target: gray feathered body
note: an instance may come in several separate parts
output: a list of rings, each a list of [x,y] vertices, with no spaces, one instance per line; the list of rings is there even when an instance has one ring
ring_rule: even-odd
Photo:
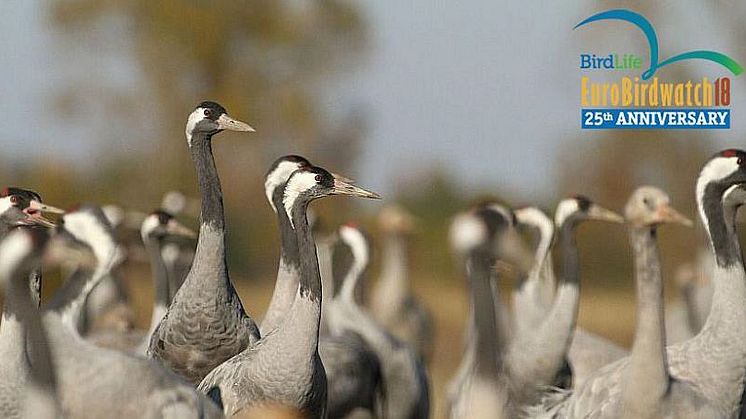
[[[628,355],[628,351],[624,348],[605,338],[589,332],[579,327],[576,327],[567,355],[567,359],[571,366],[572,370],[574,387],[578,388],[596,371],[606,365],[616,361]]]
[[[170,417],[177,418],[222,418],[220,410],[212,401],[196,392],[185,382],[153,361],[106,349],[98,348],[71,334],[56,313],[47,313],[44,317],[44,323],[48,331],[53,360],[57,370],[56,374],[59,394],[65,418],[131,418],[135,417],[152,418]]]
[[[746,287],[741,269],[718,270],[720,286],[716,288],[714,301],[723,301],[723,304],[715,304],[702,332],[692,339],[666,348],[671,380],[669,408],[664,411],[665,417],[678,418],[731,418],[737,415],[744,385],[743,379],[746,368],[746,329],[741,326],[746,318],[746,306],[743,302],[746,297]],[[614,418],[619,416],[623,374],[629,358],[623,358],[615,363],[605,366],[590,377],[583,386],[575,391],[547,396],[540,406],[532,410],[530,417],[575,418]]]
[[[301,279],[293,304],[279,326],[267,334],[257,343],[222,364],[209,373],[199,385],[199,391],[215,396],[219,392],[224,411],[228,416],[265,404],[273,404],[295,408],[309,417],[322,418],[326,416],[327,393],[326,374],[318,352],[319,328],[321,313],[321,282],[315,247],[306,217],[307,201],[301,200],[292,206],[292,215],[298,240]]]
[[[25,335],[17,317],[4,312],[0,332],[0,415],[4,418],[21,418],[21,396],[29,375],[29,367],[26,360],[24,340]],[[6,302],[5,309],[8,310],[9,303]]]
[[[312,344],[304,339],[295,340],[291,337],[301,335],[294,325],[300,324],[290,315],[282,328],[272,331],[255,345],[223,363],[210,372],[199,385],[198,389],[205,394],[214,394],[215,388],[219,389],[224,411],[229,416],[248,408],[266,404],[279,404],[296,408],[312,417],[321,417],[326,403],[326,377],[323,365],[317,351],[312,357],[305,356],[295,345]]]
[[[231,286],[229,292],[220,295],[205,289],[193,289],[186,284],[180,289],[170,308],[152,335],[148,352],[149,356],[159,361],[194,385],[198,384],[208,373],[223,362],[258,341],[259,333],[255,323],[245,315],[240,301]]]
[[[407,251],[407,238],[400,234],[391,234],[384,240],[383,255],[383,263],[381,279],[376,283],[371,300],[372,314],[377,322],[383,326],[390,333],[401,341],[411,346],[426,363],[431,357],[434,343],[433,336],[432,315],[411,291],[408,268]]]
[[[377,356],[364,342],[359,336],[351,333],[346,333],[336,336],[325,336],[321,338],[319,345],[319,352],[325,368],[328,384],[328,402],[327,411],[330,419],[347,417],[351,415],[356,415],[370,417],[382,417],[385,393],[383,387],[380,362]]]
[[[260,337],[259,329],[253,319],[246,313],[229,277],[226,259],[225,225],[221,186],[211,148],[210,136],[206,134],[195,134],[190,143],[190,149],[197,172],[202,201],[201,223],[196,252],[191,268],[184,282],[175,295],[168,311],[152,335],[147,354],[196,385],[214,368],[257,342]]]
[[[383,377],[386,395],[386,413],[383,417],[396,418],[429,418],[429,411],[430,401],[427,375],[416,353],[385,332],[368,316],[358,308],[350,306],[346,302],[335,299],[329,305],[329,322],[332,333],[353,332],[361,336],[364,340],[377,355],[381,363],[381,372]]]

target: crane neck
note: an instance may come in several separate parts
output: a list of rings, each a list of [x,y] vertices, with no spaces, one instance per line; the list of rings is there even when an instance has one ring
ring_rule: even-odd
[[[333,274],[333,259],[334,245],[333,241],[327,238],[324,238],[318,242],[316,247],[317,251],[322,284],[322,301],[330,302],[334,297],[335,290]],[[321,333],[325,335],[329,335],[328,304],[322,305],[321,322]]]
[[[627,385],[623,386],[623,398],[625,409],[630,414],[637,408],[654,409],[662,400],[669,388],[669,381],[665,331],[664,326],[663,285],[661,275],[661,268],[655,227],[647,226],[632,226],[629,231],[629,238],[634,258],[634,273],[637,293],[636,308],[636,325],[634,341],[630,355],[630,362],[626,371]]]
[[[38,389],[45,392],[54,392],[56,383],[51,358],[51,353],[47,338],[46,330],[42,323],[39,310],[28,289],[28,278],[34,270],[16,269],[9,278],[9,289],[7,303],[12,302],[12,310],[20,323],[22,331],[18,343],[22,350],[24,361],[28,365],[31,383]],[[27,361],[25,355],[28,355]]]
[[[739,204],[734,202],[723,202],[724,186],[715,183],[711,183],[702,187],[702,192],[698,191],[697,202],[700,215],[705,226],[708,239],[715,254],[716,264],[721,267],[730,267],[736,265],[743,266],[742,256],[739,243],[735,231],[735,217]]]
[[[310,300],[315,302],[320,305],[322,296],[321,291],[321,281],[316,248],[312,233],[308,224],[306,212],[308,204],[305,200],[300,200],[292,210],[293,223],[296,234],[300,259],[300,273],[299,295]]]
[[[379,286],[387,291],[385,294],[388,300],[388,304],[396,304],[404,299],[409,292],[407,248],[407,237],[402,234],[395,233],[388,234],[384,240],[382,252],[383,263],[380,282]]]
[[[276,208],[284,208],[282,201],[284,190],[284,185],[275,188],[272,197],[280,234],[280,253],[277,276],[272,296],[261,326],[263,332],[277,328],[282,322],[290,309],[297,293],[300,277],[300,257],[296,232],[292,227],[285,210],[277,211]]]
[[[550,222],[543,224],[538,224],[534,226],[538,233],[538,238],[534,255],[534,260],[531,269],[528,274],[528,278],[540,278],[541,274],[547,269],[546,266],[554,239],[554,225]]]
[[[151,238],[147,238],[145,245],[150,261],[154,290],[154,307],[152,313],[149,331],[153,332],[167,311],[170,302],[169,279],[169,273],[165,262],[162,255],[163,242],[159,239]]]
[[[559,232],[559,242],[562,255],[562,282],[575,285],[579,287],[580,280],[579,263],[579,253],[576,240],[576,231],[577,223],[569,220],[561,225]]]
[[[322,290],[323,298],[329,301],[334,298],[335,292],[335,285],[333,268],[334,250],[335,242],[328,238],[323,238],[317,242],[317,252],[319,259],[319,265],[322,282]]]
[[[321,281],[315,245],[308,223],[306,213],[308,201],[298,199],[292,210],[293,224],[297,239],[300,258],[300,270],[299,285],[292,306],[279,327],[279,333],[294,341],[294,347],[306,355],[312,355],[318,351],[319,329],[320,325],[322,296],[321,291]]]
[[[361,277],[363,276],[367,267],[367,260],[360,260],[354,257],[352,264],[344,278],[339,293],[339,298],[353,304],[356,304],[355,299],[356,292],[360,282]]]
[[[17,313],[17,311],[23,307],[18,307],[19,303],[9,295],[4,301],[2,313],[2,320],[0,320],[0,346],[8,345],[18,347],[17,342],[23,342],[23,337],[21,325]],[[38,308],[40,303],[41,295],[41,267],[39,266],[32,270],[28,276],[28,287],[32,304]],[[0,352],[5,352],[1,348]]]
[[[300,256],[298,246],[298,239],[286,211],[275,211],[280,232],[280,246],[281,250],[280,257],[280,263],[285,266],[297,270],[300,266]],[[273,201],[275,208],[283,208],[283,203],[284,185],[276,188],[273,194]]]
[[[210,224],[212,228],[222,230],[224,227],[224,214],[222,189],[215,162],[212,150],[211,134],[198,133],[194,135],[190,149],[192,159],[195,165],[198,179],[198,183],[201,196],[201,224]]]
[[[67,279],[61,289],[57,292],[47,308],[48,310],[58,312],[63,322],[74,335],[80,336],[78,328],[83,315],[85,303],[92,290],[103,280],[111,275],[116,259],[116,247],[112,246],[107,250],[101,248],[96,252],[98,259],[97,265],[93,271],[79,268],[74,271],[70,278]]]
[[[491,274],[493,257],[485,252],[474,251],[470,254],[467,261],[467,273],[471,288],[472,296],[475,346],[477,369],[478,373],[488,378],[497,379],[498,375],[498,364],[500,357],[500,349],[504,346],[504,342],[499,342],[497,331],[497,316],[493,299],[493,294],[491,282]]]
[[[226,249],[225,224],[222,189],[211,147],[211,135],[203,133],[194,133],[190,147],[190,152],[196,169],[201,199],[201,211],[200,230],[193,263],[184,283],[191,283],[198,281],[198,285],[183,285],[180,289],[210,286],[214,287],[215,292],[226,294],[219,297],[225,298],[233,292],[228,275],[226,256]]]
[[[183,254],[186,250],[182,249],[180,244],[174,243],[164,243],[161,249],[161,257],[167,269],[168,285],[169,296],[168,297],[168,306],[170,304],[181,285],[184,279],[184,275],[181,258],[182,260]]]
[[[740,203],[723,198],[723,187],[710,184],[697,189],[700,215],[706,227],[716,262],[712,276],[714,288],[710,312],[699,334],[688,341],[689,347],[696,349],[703,380],[710,379],[702,385],[713,389],[713,397],[718,397],[725,403],[740,403],[741,392],[737,387],[726,383],[742,382],[744,378],[744,368],[746,364],[746,280],[738,237],[736,233],[736,222],[735,217]]]
[[[19,365],[28,367],[28,361],[26,357],[26,337],[24,332],[23,321],[26,308],[24,304],[24,300],[30,300],[28,282],[22,285],[11,276],[5,291],[5,296],[0,324],[0,360],[6,365]]]
[[[547,348],[544,355],[544,362],[550,363],[553,373],[559,371],[566,353],[571,343],[577,319],[580,298],[579,269],[579,255],[575,236],[577,221],[569,219],[560,225],[558,233],[558,242],[561,251],[562,273],[554,301],[539,328],[533,333],[527,335],[531,342],[539,342]]]
[[[538,268],[535,275],[539,278],[552,269],[551,266],[552,261],[551,256],[551,249],[554,238],[554,231],[553,229],[546,233],[542,233],[535,257],[535,261],[538,265],[533,266]]]

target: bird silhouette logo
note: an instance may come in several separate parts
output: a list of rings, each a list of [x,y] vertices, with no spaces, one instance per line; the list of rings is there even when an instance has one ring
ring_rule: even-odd
[[[657,35],[651,23],[643,16],[635,12],[624,9],[615,9],[599,13],[589,17],[576,25],[573,30],[592,22],[604,20],[621,20],[631,23],[639,28],[643,33],[648,41],[650,53],[650,66],[641,76],[643,80],[647,80],[655,74],[657,70],[665,66],[676,62],[694,59],[698,59],[710,61],[720,64],[737,76],[743,72],[743,68],[740,64],[730,57],[726,55],[715,51],[707,50],[697,50],[685,52],[671,57],[663,61],[659,61],[659,49]]]

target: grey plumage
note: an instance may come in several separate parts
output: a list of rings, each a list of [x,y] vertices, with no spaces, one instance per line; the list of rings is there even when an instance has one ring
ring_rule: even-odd
[[[411,235],[414,229],[414,218],[403,209],[397,206],[388,206],[381,211],[378,218],[383,235],[382,242],[382,251],[383,257],[380,279],[375,283],[372,293],[370,307],[375,320],[401,341],[411,346],[427,364],[432,356],[434,331],[432,316],[427,309],[411,290],[408,262],[408,248]]]
[[[81,339],[72,323],[65,314],[70,308],[66,306],[55,306],[45,312],[43,319],[48,332],[53,359],[57,367],[57,378],[62,406],[66,417],[168,417],[169,412],[176,411],[189,414],[183,417],[220,417],[221,413],[213,403],[195,391],[174,374],[153,361],[116,351],[99,348]],[[65,229],[69,235],[91,247],[99,261],[92,272],[81,273],[74,280],[82,282],[80,286],[83,302],[86,295],[97,283],[108,275],[114,255],[115,245],[105,222],[94,209],[85,207],[79,211],[65,215]],[[76,302],[71,306],[80,310],[82,306]]]
[[[352,333],[358,334],[376,354],[380,362],[386,398],[384,418],[424,418],[429,416],[430,402],[427,374],[418,357],[414,351],[389,334],[370,317],[355,301],[355,291],[360,277],[368,263],[367,245],[360,232],[352,227],[343,227],[339,234],[352,248],[354,257],[353,265],[345,278],[341,291],[328,304],[328,321],[330,330],[333,335]]]
[[[542,211],[535,207],[526,207],[514,211],[518,227],[529,229],[537,237],[533,264],[527,275],[518,285],[512,293],[513,307],[513,324],[514,334],[520,336],[531,332],[542,323],[550,307],[554,296],[556,281],[554,273],[551,251],[554,239],[555,229],[553,221]]]
[[[10,418],[32,417],[29,413],[29,407],[42,403],[46,405],[56,406],[54,395],[53,381],[48,383],[38,383],[34,378],[34,371],[41,372],[47,372],[33,367],[26,353],[27,348],[25,342],[27,337],[27,333],[32,332],[43,335],[44,331],[39,328],[38,313],[28,292],[28,272],[23,272],[19,277],[18,272],[14,270],[6,273],[7,278],[2,278],[2,282],[8,284],[5,290],[5,306],[3,320],[3,332],[0,336],[4,343],[0,347],[0,355],[2,359],[0,387],[0,412],[3,417]],[[39,342],[37,337],[37,341],[29,341],[42,346],[35,353],[37,358],[42,358],[39,353],[46,348],[43,342]],[[34,315],[36,319],[33,325],[32,322]],[[16,332],[8,332],[16,328]],[[19,232],[15,235],[24,234]]]
[[[183,283],[190,269],[195,254],[195,250],[192,241],[188,243],[176,242],[169,242],[164,244],[162,251],[162,256],[169,273],[169,301],[173,300],[176,293]],[[182,214],[196,220],[199,216],[201,202],[194,198],[185,196],[184,194],[178,191],[170,191],[163,195],[161,203],[161,208],[165,211],[175,216]]]
[[[492,267],[500,255],[499,246],[506,232],[512,229],[512,213],[502,206],[484,204],[456,216],[451,224],[450,235],[452,246],[457,253],[465,259],[467,281],[470,292],[470,310],[467,328],[467,344],[459,370],[449,386],[449,417],[453,419],[468,418],[507,418],[509,409],[509,392],[504,362],[504,351],[508,344],[504,334],[499,332],[500,324],[499,320],[500,312],[495,305],[494,284],[496,280]]]
[[[713,268],[714,260],[708,247],[700,248],[694,261],[685,263],[679,266],[675,274],[675,281],[678,298],[666,307],[666,334],[668,343],[676,343],[684,341],[696,335],[701,329],[705,322],[710,310],[713,290],[711,279]]]
[[[713,273],[714,292],[712,309],[703,329],[694,338],[678,344],[667,346],[664,358],[668,361],[667,400],[662,404],[660,413],[663,417],[724,418],[734,417],[739,412],[746,361],[746,282],[740,248],[734,225],[736,209],[743,203],[746,197],[739,189],[746,181],[746,168],[742,166],[746,153],[738,150],[728,150],[713,157],[703,168],[697,181],[696,195],[700,217],[706,227],[717,263]],[[531,413],[538,417],[617,417],[621,413],[626,368],[630,366],[633,358],[624,358],[597,371],[581,388],[560,395],[550,396]],[[726,190],[732,191],[739,190],[731,199],[722,200]]]
[[[322,280],[322,289],[323,299],[326,303],[322,305],[321,334],[319,345],[319,352],[327,374],[328,400],[328,418],[372,418],[381,417],[385,411],[385,392],[380,361],[375,353],[360,336],[348,332],[338,335],[332,335],[329,329],[327,312],[329,303],[334,297],[334,281],[332,269],[333,257],[333,248],[338,236],[334,233],[317,240],[317,250]]]
[[[599,369],[628,355],[628,350],[604,337],[591,333],[580,327],[576,327],[566,357],[572,371],[572,379],[573,387],[579,387],[591,376]]]
[[[322,336],[319,345],[319,353],[325,368],[328,385],[328,396],[327,411],[329,419],[353,417],[358,418],[368,417],[373,418],[382,417],[385,407],[385,392],[381,370],[381,366],[377,356],[360,337],[352,333],[345,333],[337,336]]]
[[[86,339],[100,346],[145,355],[153,332],[167,311],[171,301],[170,296],[171,277],[173,274],[163,257],[163,249],[168,245],[180,239],[186,240],[195,237],[194,232],[179,223],[171,214],[161,210],[157,210],[144,218],[140,230],[142,240],[150,259],[151,273],[154,289],[154,303],[149,327],[144,330],[129,330],[125,332],[107,331],[87,335]]]
[[[187,139],[191,155],[196,168],[202,202],[202,211],[198,243],[194,261],[185,281],[174,297],[169,309],[153,333],[148,350],[149,355],[196,385],[214,368],[258,341],[260,334],[255,322],[246,312],[229,278],[226,257],[225,225],[221,186],[212,152],[212,136],[223,129],[253,131],[249,126],[228,117],[223,107],[213,102],[202,102],[190,116],[187,126]]]
[[[285,184],[294,171],[311,165],[309,161],[301,156],[290,155],[278,158],[271,166],[265,177],[265,191],[266,197],[278,220],[278,229],[280,233],[280,251],[277,276],[273,293],[261,324],[261,332],[265,334],[279,327],[292,306],[299,285],[300,271],[300,256],[297,243],[296,231],[292,228],[287,214],[282,210]]]
[[[522,405],[535,403],[542,387],[569,381],[568,372],[565,368],[567,350],[572,342],[578,310],[580,289],[579,280],[579,259],[575,236],[575,229],[581,222],[590,219],[618,222],[622,220],[620,216],[593,203],[585,197],[576,196],[562,201],[557,208],[555,224],[559,227],[559,245],[562,252],[562,273],[553,304],[542,322],[533,332],[517,335],[511,342],[504,357],[511,387],[511,403]]]
[[[532,336],[545,319],[555,297],[555,277],[551,251],[553,243],[555,227],[553,221],[537,208],[527,207],[515,211],[519,226],[525,226],[538,232],[538,243],[535,250],[534,263],[525,280],[521,282],[513,293],[514,334],[518,336]],[[627,355],[627,351],[609,340],[586,331],[577,326],[572,334],[572,339],[566,357],[568,365],[571,369],[572,377],[563,372],[564,378],[559,379],[558,383],[572,379],[572,384],[577,386],[596,370]]]
[[[39,265],[42,253],[48,237],[46,232],[27,228],[19,228],[4,238],[0,244],[0,252],[4,257],[0,262],[0,287],[5,288],[5,303],[13,306],[9,311],[22,326],[23,331],[17,344],[28,354],[19,366],[23,369],[20,373],[22,381],[14,384],[19,386],[15,395],[16,401],[6,400],[8,393],[0,392],[3,397],[3,402],[0,406],[0,413],[7,418],[22,417],[32,419],[50,419],[59,417],[61,409],[57,396],[53,365],[45,329],[42,324],[37,304],[28,292],[28,276]],[[2,382],[6,385],[14,383],[4,377]]]
[[[120,269],[112,269],[112,274],[100,282],[90,293],[85,303],[85,309],[82,313],[79,328],[82,334],[106,334],[112,337],[118,333],[124,334],[134,327],[134,314],[126,288],[121,274]],[[107,220],[114,230],[116,234],[124,228],[127,215],[122,207],[115,205],[106,205],[101,207]],[[121,264],[126,258],[126,250],[122,247],[118,249]]]
[[[327,404],[329,418],[341,418],[350,415],[374,415],[381,388],[380,366],[378,359],[362,340],[352,334],[347,334],[335,337],[321,336],[319,342],[319,353],[326,372],[328,393]],[[274,291],[267,311],[261,325],[265,334],[280,327],[291,308],[299,288],[301,263],[296,232],[292,227],[283,205],[285,184],[294,171],[312,166],[309,161],[301,156],[291,155],[277,158],[265,176],[265,193],[270,204],[277,217],[280,234],[280,253],[278,273]],[[330,301],[333,294],[333,284],[331,280],[331,247],[334,240],[327,240],[322,243],[316,242],[319,265],[319,273],[322,279],[322,301]],[[323,312],[327,305],[322,306],[321,330],[325,330]]]
[[[19,298],[6,298],[3,308],[2,319],[0,323],[0,386],[0,412],[4,417],[16,418],[21,416],[22,390],[28,379],[30,369],[26,352],[25,335],[22,322],[19,316],[24,310],[23,302],[27,295],[35,306],[39,306],[41,286],[41,273],[37,266],[30,270],[22,290],[25,294]],[[31,206],[32,200],[41,205],[41,197],[35,192],[18,188],[5,188],[0,195],[0,239],[5,238],[12,229],[21,226],[36,225],[47,226],[51,225],[44,218],[28,214],[24,211]],[[15,282],[9,285],[14,292],[18,291],[18,287],[11,287]]]
[[[284,211],[295,234],[300,262],[300,280],[293,304],[278,327],[267,333],[258,344],[237,355],[210,372],[200,384],[199,389],[207,394],[213,393],[219,389],[226,415],[231,415],[262,404],[278,404],[292,407],[311,417],[325,417],[327,384],[325,371],[318,352],[319,330],[321,311],[321,281],[316,251],[306,214],[308,204],[315,199],[334,194],[343,194],[368,197],[378,196],[340,180],[322,168],[308,167],[294,172],[285,184],[282,206],[277,213]]]
[[[50,308],[44,312],[42,320],[47,333],[52,362],[55,366],[55,376],[63,416],[70,418],[108,417],[116,418],[137,417],[168,417],[166,413],[176,408],[189,414],[181,417],[221,417],[221,412],[209,400],[199,394],[171,373],[153,361],[95,347],[81,339],[69,311],[82,310],[82,302],[92,288],[107,275],[110,269],[115,247],[106,223],[99,211],[89,207],[85,207],[78,211],[65,215],[65,229],[60,229],[56,236],[77,243],[85,243],[95,254],[98,260],[95,270],[84,273],[79,269],[73,286],[81,291],[81,297]],[[31,345],[28,352],[32,353],[36,350]],[[39,357],[31,355],[31,361]]]

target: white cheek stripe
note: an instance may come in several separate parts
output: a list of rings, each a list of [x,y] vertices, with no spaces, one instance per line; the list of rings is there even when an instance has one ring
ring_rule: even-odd
[[[111,257],[116,246],[111,236],[99,222],[96,218],[91,215],[84,212],[69,214],[64,217],[65,225],[66,230],[77,239],[91,247],[100,263],[108,263],[109,258]]]
[[[716,157],[706,164],[701,171],[696,183],[696,197],[698,209],[700,217],[705,224],[706,229],[710,227],[704,212],[703,201],[706,186],[711,182],[723,179],[735,172],[739,167],[737,161],[738,157]]]
[[[527,225],[539,229],[541,235],[545,236],[553,234],[554,230],[554,222],[544,212],[537,208],[533,207],[529,207],[514,211],[519,224]]]
[[[463,214],[456,217],[451,225],[450,234],[451,243],[453,248],[460,253],[466,253],[486,240],[487,232],[482,222],[474,216],[470,214]]]
[[[298,165],[295,163],[287,161],[283,161],[268,175],[265,184],[265,192],[267,200],[275,213],[277,213],[277,209],[273,201],[273,195],[277,187],[278,187],[287,181],[294,171],[298,169]]]
[[[740,204],[746,202],[746,190],[744,189],[744,185],[738,184],[730,187],[725,191],[723,199],[724,202],[736,203]]]
[[[196,109],[189,115],[185,130],[187,141],[190,146],[192,145],[192,134],[198,122],[204,119],[204,109],[200,107]]]
[[[561,227],[568,217],[579,210],[578,204],[575,199],[565,199],[558,204],[555,215],[555,224],[557,228]]]
[[[22,257],[30,251],[32,245],[30,237],[28,234],[20,230],[10,233],[10,235],[0,244],[0,254],[2,254],[2,258],[0,258],[0,279],[9,281],[14,279],[9,277],[13,272]],[[0,283],[0,284],[6,287],[9,285]]]
[[[0,199],[0,214],[2,214],[9,209],[12,205],[12,204],[10,196]]]
[[[297,173],[291,176],[286,185],[283,200],[283,204],[287,215],[290,221],[291,227],[295,228],[292,216],[292,209],[299,195],[304,192],[312,188],[316,185],[315,174],[313,173],[307,173]]]
[[[149,215],[142,224],[141,229],[141,237],[144,243],[148,243],[150,240],[149,236],[152,231],[157,228],[160,223],[157,215]]]
[[[358,229],[346,226],[342,226],[340,229],[340,237],[350,248],[356,262],[361,266],[365,266],[368,264],[369,256],[369,246],[364,236]]]

